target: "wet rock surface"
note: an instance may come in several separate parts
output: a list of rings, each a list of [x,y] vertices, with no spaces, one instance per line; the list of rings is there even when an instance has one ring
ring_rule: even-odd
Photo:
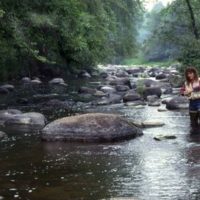
[[[6,130],[18,130],[16,131],[21,132],[27,131],[29,132],[42,129],[45,126],[46,120],[45,116],[40,113],[33,112],[25,113],[21,113],[21,111],[15,110],[1,110],[0,112],[0,116],[1,124],[2,128]]]
[[[131,138],[142,135],[142,131],[138,128],[129,122],[122,118],[116,115],[106,114],[92,113],[94,114],[88,114],[77,116],[75,116],[59,119],[47,125],[42,131],[42,139],[45,141],[71,141],[92,142],[106,142],[117,141],[126,139]]]
[[[170,100],[166,102],[166,108],[170,110],[174,110],[187,109],[189,108],[189,102],[187,98],[187,97],[180,96],[176,96],[174,97]]]

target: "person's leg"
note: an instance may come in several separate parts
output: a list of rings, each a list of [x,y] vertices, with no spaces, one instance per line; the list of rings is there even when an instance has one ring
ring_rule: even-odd
[[[199,116],[198,111],[189,110],[191,111],[189,111],[190,119],[190,123],[192,127],[197,127],[198,125],[198,118]]]
[[[198,122],[199,114],[198,110],[200,110],[200,101],[195,100],[191,100],[190,103],[189,107],[190,123],[192,127],[196,127],[198,126]]]
[[[197,101],[197,105],[198,119],[198,125],[200,125],[200,99],[198,99]]]

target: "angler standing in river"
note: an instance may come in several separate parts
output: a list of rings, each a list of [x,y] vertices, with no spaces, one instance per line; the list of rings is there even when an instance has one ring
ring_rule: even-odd
[[[186,80],[184,85],[181,89],[181,94],[188,97],[189,99],[189,112],[191,125],[192,127],[196,127],[199,125],[198,122],[198,121],[200,117],[200,81],[198,73],[195,67],[188,67],[185,71],[185,78]]]

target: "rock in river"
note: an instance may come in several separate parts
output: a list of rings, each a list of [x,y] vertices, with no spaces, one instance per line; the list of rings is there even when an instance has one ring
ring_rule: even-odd
[[[166,101],[166,108],[169,110],[177,110],[184,109],[188,109],[189,105],[189,102],[187,97],[181,96],[176,96],[171,99],[172,100]]]
[[[33,132],[37,130],[41,130],[45,125],[46,120],[44,116],[42,114],[34,112],[28,112],[30,113],[13,114],[9,113],[8,115],[5,115],[4,121],[3,121],[3,117],[2,120],[3,122],[1,122],[3,125],[5,130],[13,130],[19,132]]]
[[[77,142],[75,141],[82,142],[109,142],[122,140],[136,137],[142,135],[142,130],[135,126],[130,122],[123,118],[117,115],[109,114],[93,113],[88,114],[83,114],[83,115],[67,117],[56,120],[47,125],[42,131],[42,139],[45,141],[72,141]]]

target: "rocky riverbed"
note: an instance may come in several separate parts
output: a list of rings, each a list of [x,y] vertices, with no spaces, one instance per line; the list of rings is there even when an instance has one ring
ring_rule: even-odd
[[[0,191],[0,199],[48,199],[52,200],[73,199],[108,199],[124,197],[129,197],[135,199],[198,199],[200,195],[199,189],[200,159],[199,155],[200,145],[200,138],[198,134],[191,134],[188,113],[188,99],[179,96],[179,90],[183,83],[183,79],[179,72],[179,65],[170,66],[166,68],[137,66],[132,67],[107,65],[108,66],[99,66],[99,70],[95,73],[82,72],[74,79],[56,77],[51,80],[40,80],[39,78],[25,77],[20,81],[2,84],[0,91],[0,129],[0,157],[1,162]],[[123,140],[133,138],[133,140]]]
[[[35,78],[25,77],[14,85],[6,83],[0,86],[0,106],[3,110],[0,112],[3,126],[11,128],[12,125],[21,124],[32,124],[35,129],[35,125],[42,125],[37,129],[41,130],[45,125],[53,120],[63,117],[85,113],[105,112],[106,108],[110,113],[110,108],[118,106],[118,110],[128,108],[135,109],[146,106],[151,107],[157,107],[159,113],[168,110],[180,110],[188,108],[188,99],[179,95],[179,90],[183,83],[183,79],[178,70],[179,64],[167,68],[153,67],[135,67],[108,65],[106,66],[99,66],[98,71],[95,73],[90,74],[86,71],[81,72],[71,80],[65,80],[62,78],[56,78],[46,81],[45,82],[36,77]],[[154,124],[150,122],[151,126],[161,125],[163,122],[158,122]],[[147,127],[149,123],[148,121],[144,126]],[[132,124],[138,124],[134,120]],[[114,109],[117,114],[121,113]],[[21,111],[26,112],[22,114]],[[12,110],[15,109],[16,113]]]

